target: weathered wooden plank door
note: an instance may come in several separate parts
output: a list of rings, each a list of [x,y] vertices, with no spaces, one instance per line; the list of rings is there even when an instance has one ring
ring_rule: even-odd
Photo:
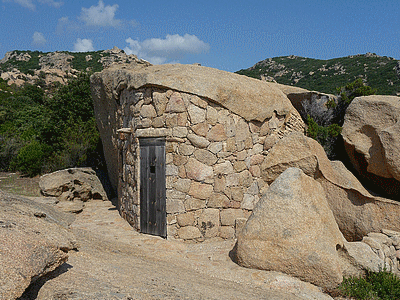
[[[140,152],[140,226],[141,232],[154,235],[157,235],[165,238],[167,236],[166,223],[166,201],[165,156],[165,140],[160,138],[139,138]]]

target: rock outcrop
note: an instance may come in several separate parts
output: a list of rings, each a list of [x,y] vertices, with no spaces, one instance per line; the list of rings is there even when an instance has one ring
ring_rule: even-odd
[[[74,236],[67,228],[69,222],[65,221],[71,218],[55,210],[49,206],[26,199],[6,194],[0,191],[0,270],[0,299],[15,299],[22,295],[22,294],[29,285],[40,277],[52,271],[66,261],[68,257],[67,252],[77,247]]]
[[[400,97],[371,95],[373,96],[356,97],[349,106],[346,111],[342,134],[348,156],[356,170],[364,177],[375,182],[378,188],[393,196],[400,196],[400,156],[399,152],[400,146]]]
[[[32,58],[29,52],[11,51],[6,53],[4,58],[0,60],[0,67],[4,63],[7,67],[0,69],[0,77],[10,85],[14,84],[18,86],[24,85],[26,83],[33,84],[38,80],[42,78],[47,85],[57,82],[65,85],[70,77],[75,77],[82,71],[93,71],[90,66],[85,70],[78,70],[78,67],[74,65],[74,53],[62,51],[58,51],[46,53],[41,53],[36,57]],[[121,49],[114,47],[113,49],[105,50],[96,54],[101,57],[95,62],[105,68],[115,64],[134,64],[151,65],[148,62],[137,58],[134,54],[128,55]],[[14,61],[19,62],[28,62],[31,60],[38,60],[36,67],[34,61],[31,65],[30,72],[26,73],[22,72]],[[87,54],[85,58],[86,62],[95,59],[92,54]]]
[[[257,204],[238,238],[236,252],[238,263],[243,266],[266,270],[283,272],[328,289],[336,287],[342,280],[342,273],[337,250],[343,247],[344,239],[336,223],[325,197],[325,193],[320,184],[297,168],[287,168],[272,184]]]
[[[85,202],[92,199],[99,200],[107,200],[107,195],[103,187],[94,170],[90,168],[70,168],[43,175],[40,179],[39,184],[41,192],[44,196],[56,197],[61,202],[57,204],[63,211],[78,212],[82,210]]]
[[[275,86],[283,92],[289,99],[294,107],[300,112],[304,111],[303,104],[304,101],[310,102],[317,101],[322,101],[320,102],[325,103],[331,100],[336,100],[336,96],[329,94],[323,93],[316,91],[310,91],[299,87],[275,83]]]
[[[325,191],[328,202],[340,229],[343,234],[348,241],[355,241],[360,240],[370,232],[374,231],[379,233],[382,228],[400,231],[400,203],[390,200],[373,196],[366,190],[352,173],[346,169],[342,162],[336,161],[331,162],[327,157],[322,147],[314,140],[299,133],[291,133],[286,137],[278,141],[269,151],[269,153],[261,166],[262,177],[267,183],[271,183],[283,172],[290,167],[296,167],[301,169],[306,174],[314,178],[321,184]]]
[[[384,270],[400,275],[400,267],[399,263],[400,257],[400,232],[383,229],[382,232],[371,232],[359,242],[345,242],[344,247],[338,252],[344,261],[345,276],[364,276],[367,271],[378,272]]]
[[[294,276],[329,290],[336,287],[340,283],[343,276],[364,276],[367,271],[378,272],[385,269],[396,274],[400,274],[400,232],[384,229],[379,232],[370,232],[359,241],[355,242],[347,242],[340,231],[328,203],[325,191],[316,180],[304,174],[300,169],[289,167],[274,181],[261,199],[257,204],[247,222],[240,231],[234,251],[238,263],[243,266],[251,268],[278,271]]]

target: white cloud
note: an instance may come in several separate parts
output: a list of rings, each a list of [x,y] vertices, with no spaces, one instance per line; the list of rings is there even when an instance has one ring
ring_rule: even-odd
[[[3,2],[14,2],[22,6],[23,7],[33,10],[37,9],[36,8],[36,7],[33,0],[3,0]],[[58,2],[53,0],[38,0],[38,2],[42,4],[46,4],[52,6],[56,8],[58,8],[63,5],[63,2],[61,1]]]
[[[56,31],[58,34],[62,34],[63,32],[68,31],[79,30],[80,28],[76,22],[71,22],[69,18],[70,17],[62,17],[58,19],[57,28],[56,26]]]
[[[61,1],[58,2],[53,0],[39,0],[39,2],[43,4],[47,4],[56,8],[57,8],[61,7],[64,3]]]
[[[57,27],[57,31],[62,31],[64,27],[66,27],[67,26],[69,22],[69,18],[67,17],[60,17],[62,18],[58,19]]]
[[[202,41],[194,35],[186,34],[183,36],[176,34],[174,35],[167,35],[165,39],[154,38],[145,40],[140,42],[131,38],[125,39],[129,46],[125,47],[124,50],[127,54],[134,54],[149,61],[154,64],[160,64],[170,60],[176,60],[188,54],[197,54],[209,51],[210,45]]]
[[[118,4],[110,5],[105,6],[102,0],[100,0],[97,6],[92,6],[89,8],[83,8],[82,6],[81,14],[79,18],[81,20],[86,24],[84,25],[92,26],[115,27],[121,25],[122,21],[118,19],[115,19],[115,13],[118,8]]]
[[[32,44],[38,46],[43,46],[47,42],[43,34],[44,33],[39,32],[35,31],[37,32],[34,32],[32,39],[33,38]]]
[[[35,6],[32,0],[3,0],[3,2],[14,2],[26,8],[33,10],[35,10]]]
[[[78,38],[76,42],[74,44],[74,52],[83,52],[94,51],[93,41],[89,39],[82,39]]]
[[[82,7],[80,15],[76,18],[67,17],[67,16],[58,19],[58,22],[56,32],[59,34],[63,34],[64,32],[68,32],[86,30],[104,30],[105,27],[107,31],[108,30],[124,30],[129,29],[133,27],[137,27],[139,23],[135,20],[130,20],[116,19],[115,15],[118,8],[119,8],[118,4],[110,5],[105,5],[103,1],[100,0],[97,5],[94,5],[88,8]],[[41,1],[46,1],[46,3],[55,2],[54,0],[38,0]]]

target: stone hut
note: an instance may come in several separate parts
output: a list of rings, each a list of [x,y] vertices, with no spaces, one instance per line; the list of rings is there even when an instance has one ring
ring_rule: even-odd
[[[109,68],[92,76],[91,85],[97,121],[104,147],[111,182],[117,189],[120,214],[134,227],[142,232],[170,238],[201,241],[208,238],[220,237],[226,239],[235,237],[235,232],[249,216],[268,184],[262,179],[260,166],[273,144],[292,131],[304,132],[304,122],[284,93],[273,84],[231,73],[201,66],[176,64],[151,66],[119,66]]]

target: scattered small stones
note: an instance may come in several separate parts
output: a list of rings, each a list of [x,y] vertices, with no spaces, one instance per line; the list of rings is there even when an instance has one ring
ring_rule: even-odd
[[[36,212],[35,211],[34,216],[40,218],[45,218],[46,217],[46,213],[42,212]]]

